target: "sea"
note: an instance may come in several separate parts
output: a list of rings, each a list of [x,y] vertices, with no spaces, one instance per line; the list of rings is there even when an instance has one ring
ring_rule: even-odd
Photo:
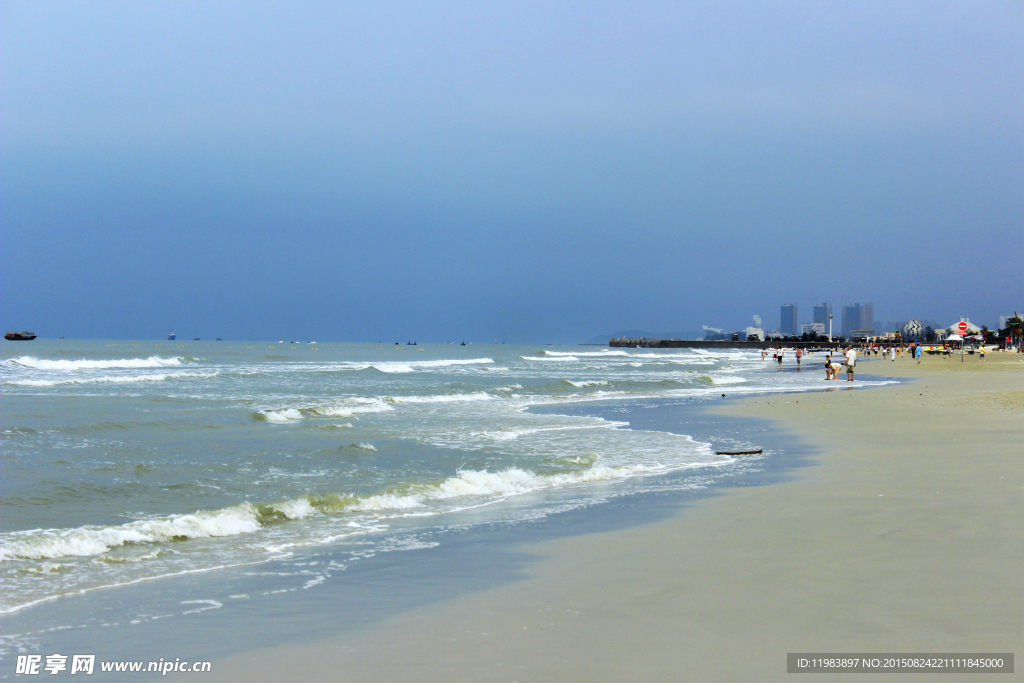
[[[660,430],[632,424],[627,407],[824,388],[823,354],[808,354],[799,369],[790,351],[781,367],[752,349],[628,349],[582,346],[479,344],[372,344],[299,342],[38,340],[5,343],[0,360],[2,451],[0,489],[0,646],[5,676],[13,654],[46,648],[54,629],[76,629],[79,635],[109,626],[129,627],[160,619],[173,622],[258,595],[313,594],[350,575],[352,567],[377,555],[442,547],[451,529],[522,524],[572,511],[585,516],[619,497],[669,489],[699,488],[755,465],[756,458],[717,454],[714,446],[670,425]],[[202,576],[203,594],[198,597],[184,590]],[[755,446],[739,437],[730,442],[735,451]]]

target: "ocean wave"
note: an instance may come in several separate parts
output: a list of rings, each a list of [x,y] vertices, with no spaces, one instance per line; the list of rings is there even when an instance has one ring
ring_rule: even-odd
[[[3,382],[7,385],[30,386],[42,387],[49,386],[82,384],[117,383],[158,382],[172,379],[191,378],[210,378],[218,376],[217,372],[200,373],[180,372],[170,373],[153,373],[138,375],[115,375],[95,377],[73,378],[66,378],[55,380],[29,379]]]
[[[609,382],[601,380],[585,380],[575,381],[566,379],[562,381],[574,387],[581,388],[599,386],[607,386]]]
[[[579,359],[574,355],[568,354],[567,355],[555,356],[543,356],[539,357],[521,356],[519,357],[523,360],[537,362],[541,361],[554,362],[578,362]]]
[[[395,362],[386,362],[361,364],[362,368],[370,368],[387,373],[409,373],[456,366],[490,364],[494,363],[494,359],[488,358],[470,359],[432,360],[423,361]]]
[[[711,379],[714,384],[719,385],[727,385],[747,382],[747,380],[741,377],[727,376],[723,377],[719,376],[712,376]]]
[[[640,465],[615,467],[593,464],[584,469],[547,474],[511,467],[501,471],[477,470],[462,470],[440,482],[408,484],[377,494],[361,496],[341,494],[305,495],[281,501],[257,504],[247,502],[221,509],[159,519],[134,521],[118,526],[99,527],[88,526],[71,529],[7,533],[0,548],[0,562],[23,559],[52,559],[75,556],[98,556],[114,548],[123,546],[166,543],[192,539],[233,536],[258,532],[271,524],[329,514],[360,512],[393,512],[425,507],[433,501],[443,501],[466,497],[489,497],[496,501],[510,496],[548,488],[622,479],[653,471],[655,467]]]
[[[625,351],[617,350],[608,350],[597,352],[562,352],[546,350],[542,350],[540,353],[546,356],[557,357],[579,356],[594,357],[626,357],[634,355]]]
[[[327,417],[352,417],[358,414],[378,413],[393,410],[393,407],[383,400],[378,398],[371,398],[353,397],[348,399],[344,403],[327,406],[319,406],[312,409],[315,414]]]
[[[496,397],[482,391],[463,394],[450,394],[417,396],[413,395],[409,396],[389,396],[385,400],[392,403],[445,403],[475,401],[490,400]]]
[[[255,413],[254,417],[258,420],[274,423],[285,423],[302,419],[303,415],[299,410],[292,408],[276,411],[266,410]]]
[[[532,471],[513,467],[501,471],[477,470],[460,470],[457,475],[437,484],[417,484],[354,500],[347,510],[360,512],[402,510],[424,507],[432,501],[452,499],[462,497],[479,497],[494,496],[502,498],[553,487],[629,478],[637,474],[651,471],[651,467],[640,465],[612,467],[595,464],[583,470],[550,474],[538,474]]]
[[[3,362],[28,368],[44,370],[61,370],[114,369],[150,368],[179,366],[191,359],[182,357],[164,358],[153,356],[143,359],[87,360],[48,360],[25,356]]]
[[[606,420],[602,420],[599,424],[587,425],[577,425],[553,427],[546,427],[511,429],[479,432],[477,435],[487,438],[502,441],[517,439],[520,437],[545,432],[572,431],[586,429],[619,428],[628,426],[629,422]]]
[[[248,502],[215,511],[200,511],[194,514],[175,516],[162,519],[137,521],[114,527],[82,527],[64,530],[52,530],[22,534],[7,534],[12,539],[0,548],[0,561],[15,559],[54,559],[59,557],[100,555],[115,547],[131,544],[146,544],[188,539],[230,536],[253,532],[261,528],[256,507]]]

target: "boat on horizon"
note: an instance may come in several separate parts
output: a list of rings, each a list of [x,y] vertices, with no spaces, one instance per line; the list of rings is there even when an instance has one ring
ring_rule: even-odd
[[[170,329],[167,339],[172,341],[176,340],[176,336],[172,329],[171,331]]]
[[[36,334],[32,332],[28,331],[22,331],[18,332],[10,331],[5,334],[5,339],[10,340],[32,340],[36,339]]]

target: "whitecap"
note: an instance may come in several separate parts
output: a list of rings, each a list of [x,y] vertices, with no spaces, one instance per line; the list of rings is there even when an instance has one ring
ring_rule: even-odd
[[[150,368],[180,366],[185,359],[181,357],[165,358],[154,356],[143,359],[86,360],[55,360],[39,359],[27,356],[11,359],[10,362],[23,367],[45,370],[68,370],[129,368]]]

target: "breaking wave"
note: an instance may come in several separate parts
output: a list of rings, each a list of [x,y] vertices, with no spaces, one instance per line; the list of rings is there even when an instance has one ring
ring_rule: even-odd
[[[362,496],[341,494],[307,495],[281,501],[257,504],[246,502],[216,510],[171,516],[161,519],[135,521],[117,526],[86,526],[73,529],[4,533],[0,554],[0,561],[19,559],[52,559],[71,556],[96,556],[120,546],[150,544],[255,533],[271,524],[329,514],[360,512],[385,513],[427,507],[433,502],[469,497],[490,498],[493,503],[511,496],[542,489],[600,481],[619,480],[654,471],[655,467],[640,465],[613,467],[594,464],[580,470],[547,474],[512,467],[501,471],[477,470],[462,470],[438,483],[406,484],[378,494]],[[456,506],[435,510],[439,513],[462,508]],[[371,444],[353,444],[357,447],[376,450]]]
[[[218,376],[218,372],[201,373],[175,372],[173,373],[154,373],[138,375],[115,375],[95,377],[73,378],[68,378],[56,380],[48,380],[34,379],[10,381],[4,384],[23,386],[35,386],[39,387],[78,384],[119,383],[153,382],[184,378],[209,378]]]
[[[48,360],[24,356],[3,362],[29,368],[44,370],[62,370],[67,371],[93,369],[114,369],[151,368],[180,366],[189,360],[183,357],[165,358],[154,356],[143,359],[89,360]]]
[[[275,423],[286,423],[292,421],[301,420],[303,417],[299,410],[291,408],[279,411],[272,411],[268,410],[259,412],[255,414],[256,419],[260,419],[264,421]]]
[[[377,413],[389,411],[393,409],[391,405],[379,398],[370,398],[354,397],[346,399],[344,403],[327,406],[320,406],[313,409],[314,414],[327,417],[352,417],[358,414]]]
[[[432,360],[424,361],[394,362],[386,362],[367,364],[363,364],[362,368],[370,368],[387,373],[409,373],[456,366],[469,365],[491,364],[495,361],[490,358],[479,358],[473,359]]]
[[[444,403],[473,401],[490,400],[495,397],[485,392],[480,391],[471,393],[417,396],[413,395],[407,396],[397,396],[389,397],[385,400],[392,403]]]
[[[546,356],[557,357],[581,356],[592,357],[627,357],[633,355],[625,351],[617,350],[609,350],[597,352],[561,352],[546,350],[542,350],[540,353]]]

